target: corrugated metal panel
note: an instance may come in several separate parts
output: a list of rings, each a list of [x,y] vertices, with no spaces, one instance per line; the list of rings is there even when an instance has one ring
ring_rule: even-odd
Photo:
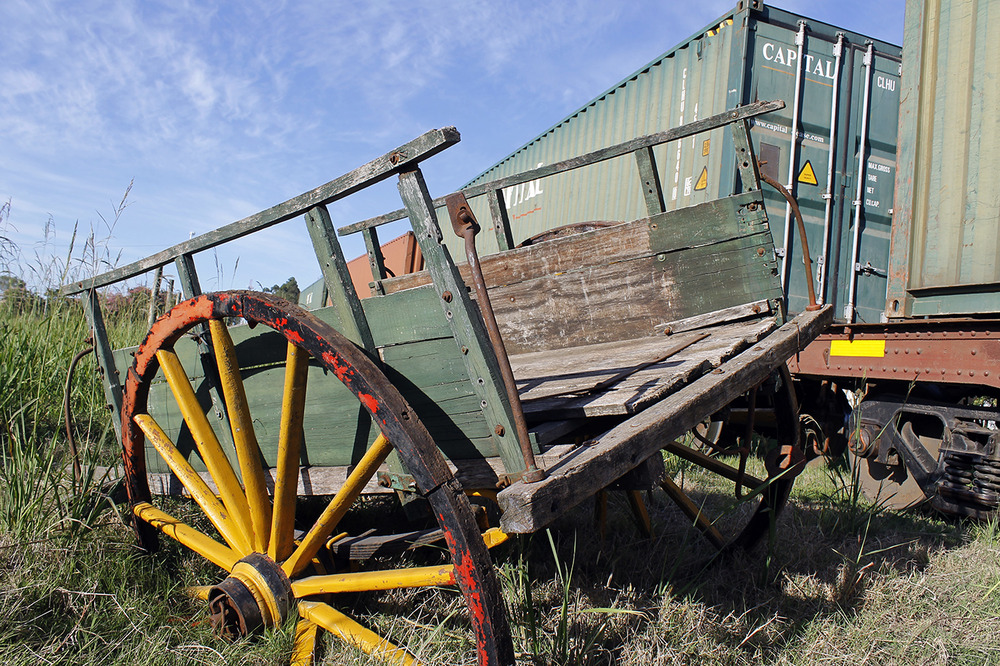
[[[733,34],[731,16],[718,23],[724,26],[701,34],[640,70],[550,129],[468,184],[471,185],[498,179],[708,116],[725,110],[729,61]],[[516,242],[570,222],[582,220],[631,220],[645,215],[644,200],[636,182],[634,159],[628,156],[504,191]],[[718,149],[704,157],[700,148],[707,136],[680,142],[659,146],[653,154],[664,176],[664,192],[668,210],[718,198],[716,188],[695,189],[701,168],[713,165],[713,177],[721,167],[721,130],[711,136]],[[483,253],[496,252],[495,240],[483,234]],[[489,219],[484,205],[475,211],[483,219]]]
[[[871,73],[861,64],[869,39],[757,3],[743,3],[538,136],[468,184],[477,185],[696,120],[754,100],[785,99],[786,109],[761,119],[752,130],[758,154],[771,157],[766,169],[782,182],[790,182],[803,210],[814,261],[823,254],[827,215],[825,193],[832,194],[826,302],[846,303],[854,295],[854,311],[860,321],[878,321],[884,308],[889,219],[892,202],[892,177],[879,171],[862,201],[857,262],[854,258],[853,213],[860,149],[876,164],[893,163],[898,102],[899,48],[875,41],[871,80],[885,83],[881,90],[872,86],[868,137],[861,137],[863,79]],[[647,214],[632,156],[627,157],[504,190],[515,243],[562,224],[596,220],[632,220]],[[725,129],[657,147],[654,154],[668,211],[732,194],[736,177],[731,137]],[[806,279],[798,241],[790,231],[788,261],[789,310],[796,313],[806,306]],[[776,247],[785,246],[785,202],[776,192],[765,190]],[[791,167],[796,71],[802,75],[794,163]],[[831,134],[832,79],[839,82],[836,122]],[[480,236],[483,254],[498,250],[493,234]],[[471,202],[480,220],[490,220],[485,200]],[[806,23],[800,68],[796,38],[802,20]],[[840,70],[836,68],[834,54],[839,33],[844,35]],[[835,167],[832,179],[827,176],[831,139],[834,143]],[[851,286],[855,264],[871,266]],[[453,253],[460,251],[458,241],[445,239]]]
[[[995,45],[995,27],[1000,19],[1000,0],[926,0],[908,3],[906,12],[904,73],[900,128],[898,202],[892,244],[891,278],[886,312],[891,316],[913,316],[1000,312],[1000,97],[1000,54]]]

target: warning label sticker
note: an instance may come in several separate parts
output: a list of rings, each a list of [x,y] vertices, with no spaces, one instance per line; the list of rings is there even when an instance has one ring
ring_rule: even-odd
[[[704,139],[702,146],[702,156],[708,156],[710,153],[710,147],[711,139]]]
[[[708,178],[707,167],[703,167],[700,175],[696,183],[695,182],[694,190],[697,191],[705,190],[708,185]]]
[[[808,159],[798,175],[798,182],[813,185],[818,185],[818,181],[810,161]]]

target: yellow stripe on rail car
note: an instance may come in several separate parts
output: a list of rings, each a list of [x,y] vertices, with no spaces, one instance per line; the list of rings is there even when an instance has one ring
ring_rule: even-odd
[[[830,357],[860,357],[881,358],[885,356],[885,339],[879,340],[832,340],[830,348]]]

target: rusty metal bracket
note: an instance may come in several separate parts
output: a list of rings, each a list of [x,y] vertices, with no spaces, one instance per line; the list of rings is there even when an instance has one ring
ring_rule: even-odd
[[[520,479],[527,483],[537,482],[545,478],[545,472],[537,467],[535,460],[519,395],[508,357],[489,297],[475,244],[475,237],[480,228],[463,193],[458,192],[446,196],[446,205],[455,233],[464,238],[466,253],[474,288],[487,331],[498,361],[501,374],[512,412],[516,433],[526,468]]]
[[[414,493],[418,490],[415,478],[407,474],[395,473],[390,473],[379,471],[377,474],[377,483],[380,487],[389,488],[403,492]]]

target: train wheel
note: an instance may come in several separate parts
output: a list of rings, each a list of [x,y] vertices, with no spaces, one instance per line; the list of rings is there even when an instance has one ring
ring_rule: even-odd
[[[663,448],[671,455],[661,487],[695,528],[719,551],[749,549],[769,530],[786,502],[795,477],[804,467],[805,457],[801,447],[797,415],[797,404],[787,370],[783,366],[766,381],[733,405],[735,411],[746,415],[738,436],[720,438],[715,445],[710,440],[689,435],[685,441],[674,441]],[[766,411],[771,418],[757,420],[756,413]]]
[[[423,424],[374,363],[356,346],[312,314],[279,299],[260,293],[235,291],[203,295],[178,305],[155,324],[136,353],[127,381],[123,412],[124,461],[133,516],[140,540],[148,550],[156,547],[156,533],[163,533],[223,569],[229,575],[199,594],[208,601],[216,627],[224,633],[243,635],[259,627],[282,626],[289,616],[298,616],[296,663],[308,663],[308,647],[320,627],[365,651],[383,656],[396,663],[413,663],[415,657],[346,614],[337,603],[348,593],[457,584],[468,610],[470,635],[480,664],[513,664],[513,650],[499,587],[484,540],[466,498]],[[396,450],[432,509],[450,562],[438,565],[328,574],[311,571],[311,561],[339,534],[338,526],[390,451]],[[307,361],[310,357],[351,391],[381,431],[336,494],[300,538],[294,532]],[[269,492],[240,371],[225,319],[235,317],[274,329],[288,341],[277,461],[273,472],[273,501]],[[238,462],[237,469],[229,462],[172,347],[193,326],[208,325]],[[181,522],[152,499],[147,480],[144,441],[146,437],[177,476],[219,537]],[[146,408],[150,385],[158,369],[162,369],[215,490],[195,471]]]

